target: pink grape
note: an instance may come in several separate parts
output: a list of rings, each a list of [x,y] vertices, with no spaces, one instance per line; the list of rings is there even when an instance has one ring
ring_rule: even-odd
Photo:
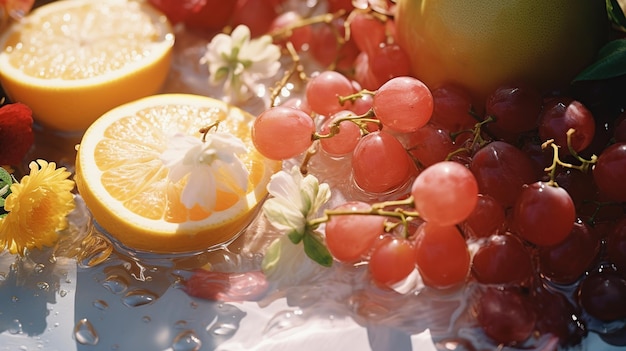
[[[422,171],[414,181],[411,192],[414,198],[415,208],[424,220],[444,226],[457,224],[465,220],[473,212],[478,200],[478,185],[474,176],[471,171],[461,164],[453,161],[442,161],[431,166]]]
[[[354,263],[359,261],[370,251],[376,240],[384,231],[384,227],[385,217],[374,215],[350,215],[343,214],[332,216],[326,225],[325,232],[325,238],[327,247],[334,258],[342,262]],[[349,212],[360,211],[369,211],[372,207],[365,202],[355,201],[350,201],[333,209]]]
[[[360,139],[353,153],[352,160],[352,172],[353,178],[357,186],[368,192],[375,193],[385,193],[397,189],[408,181],[412,173],[413,165],[406,151],[400,142],[392,135],[383,131],[376,131],[366,135]]]
[[[307,84],[305,92],[307,102],[311,109],[315,112],[322,115],[329,116],[335,113],[350,107],[348,103],[342,105],[339,100],[340,97],[353,94],[355,91],[351,81],[347,77],[340,73],[335,71],[325,71],[311,78]]]
[[[315,131],[315,126],[313,120],[309,115],[302,111],[294,108],[283,106],[277,106],[266,110],[259,115],[255,120],[252,127],[252,139],[253,143],[259,152],[266,157],[276,160],[282,160],[292,158],[306,151],[312,145],[312,135]]]
[[[415,269],[414,252],[413,246],[407,239],[390,236],[385,236],[375,244],[370,258],[368,268],[373,280],[377,283],[383,286],[391,286],[403,280]]]
[[[392,78],[385,83],[375,93],[373,101],[373,109],[376,115],[383,125],[394,131],[401,132],[413,132],[425,125],[431,118],[433,111],[433,97],[429,89],[424,83],[417,79],[406,76]]]
[[[339,123],[339,132],[331,137],[320,139],[321,148],[327,153],[332,156],[342,156],[351,153],[355,148],[361,137],[361,130],[356,124],[347,120],[345,120]],[[344,110],[338,112],[329,118],[325,120],[320,130],[321,135],[325,135],[329,133],[331,124],[338,119],[346,116],[355,115],[350,111]]]

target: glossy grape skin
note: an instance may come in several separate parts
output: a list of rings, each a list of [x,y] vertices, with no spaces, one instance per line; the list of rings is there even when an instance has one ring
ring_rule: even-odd
[[[467,168],[459,163],[451,161],[442,161],[431,166],[422,171],[414,181],[411,192],[414,198],[415,208],[424,220],[445,226],[458,224],[466,219],[474,209],[478,200],[478,185],[474,176]]]
[[[444,161],[451,152],[455,151],[457,147],[451,139],[448,131],[442,129],[431,123],[429,123],[413,132],[400,135],[399,137],[413,158],[418,162],[421,167],[426,168],[438,162]]]
[[[580,304],[587,313],[597,319],[604,322],[609,322],[620,319],[626,318],[626,304],[623,302],[626,301],[626,280],[615,272],[608,270],[604,270],[589,275],[580,283],[578,293],[578,300]]]
[[[494,124],[497,128],[505,131],[517,133],[528,131],[536,127],[539,116],[542,109],[543,99],[539,91],[530,86],[520,84],[502,85],[488,96],[485,106],[485,113],[490,116],[494,116],[496,120]]]
[[[523,185],[531,183],[537,180],[535,170],[532,162],[526,154],[512,145],[502,141],[493,141],[482,148],[475,153],[470,164],[470,169],[474,174],[479,186],[480,193],[490,195],[507,208],[513,205],[521,193]]]
[[[380,285],[389,287],[403,280],[415,269],[414,250],[411,242],[406,239],[395,237],[389,235],[381,238],[379,242],[375,244],[370,257],[368,266],[369,272],[373,280]]]
[[[606,249],[607,247],[607,256],[610,262],[614,264],[617,270],[622,276],[626,277],[626,217],[617,222],[606,238],[607,242]]]
[[[456,226],[441,226],[428,222],[424,222],[418,229],[415,241],[415,261],[424,283],[428,286],[436,288],[449,288],[464,283],[469,273],[470,265],[470,254],[465,240]]]
[[[472,272],[477,281],[486,284],[520,284],[527,283],[532,277],[534,271],[529,250],[526,248],[521,240],[515,236],[510,234],[491,235],[488,241],[482,244],[474,254],[472,261]]]
[[[283,106],[277,106],[266,110],[259,115],[254,121],[252,128],[252,141],[259,152],[268,158],[276,160],[285,160],[296,156],[306,151],[312,145],[312,135],[315,131],[315,126],[312,118],[303,111],[289,107]]]
[[[383,131],[375,131],[362,137],[358,143],[352,155],[352,175],[355,182],[358,187],[367,192],[376,193],[387,193],[405,184],[410,178],[414,168],[410,159],[406,151],[399,141],[392,135]]]
[[[451,132],[457,132],[472,129],[478,121],[471,115],[472,108],[472,99],[467,91],[459,87],[451,85],[443,85],[432,90],[434,105],[433,113],[431,118],[431,122]]]
[[[231,24],[234,29],[238,24],[243,24],[249,27],[252,37],[257,37],[267,33],[274,19],[278,14],[275,8],[271,6],[269,0],[230,0],[237,3],[236,7],[233,14]]]
[[[519,198],[513,209],[513,227],[521,237],[536,245],[543,246],[555,245],[561,242],[569,235],[573,228],[576,218],[576,214],[573,202],[568,193],[562,188],[549,185],[544,182],[537,182],[524,186]]]
[[[430,120],[433,110],[433,100],[432,95],[428,87],[422,82],[417,79],[406,76],[393,78],[384,83],[374,94],[373,103],[373,109],[375,114],[384,126],[394,131],[405,133],[414,131],[422,127]]]
[[[539,118],[539,134],[543,142],[553,138],[556,144],[561,147],[560,152],[564,154],[569,154],[566,132],[571,128],[575,129],[575,133],[571,137],[571,146],[576,152],[580,152],[589,146],[593,139],[595,132],[595,122],[592,114],[581,102],[568,98],[556,98],[546,103]]]
[[[359,126],[350,121],[345,120],[339,123],[339,132],[331,137],[320,139],[321,148],[327,153],[332,156],[342,156],[353,152],[357,144],[361,137],[361,132]],[[320,129],[319,133],[326,136],[330,131],[330,125],[339,118],[355,115],[350,111],[344,110],[336,113],[332,116],[324,121]]]
[[[340,262],[354,263],[362,260],[366,253],[369,252],[379,236],[383,234],[384,228],[385,217],[373,215],[343,215],[331,216],[330,220],[326,223],[325,232],[325,239],[327,247],[334,258]],[[367,211],[371,209],[370,205],[366,203],[357,201],[352,201],[334,208],[334,210],[349,211]]]
[[[530,336],[534,329],[537,317],[527,296],[515,288],[509,288],[487,287],[482,293],[478,301],[476,308],[476,317],[478,322],[487,335],[497,343],[507,344],[512,344],[522,342]]]
[[[314,112],[325,116],[329,116],[342,110],[349,109],[350,105],[346,104],[342,105],[339,100],[339,97],[351,95],[355,92],[352,84],[348,78],[339,72],[326,70],[311,78],[307,83],[305,92],[307,103]]]
[[[542,335],[549,333],[559,338],[559,345],[566,347],[579,344],[584,336],[587,334],[587,327],[581,316],[581,312],[579,308],[569,301],[568,297],[557,291],[540,286],[532,291],[532,298],[533,306],[538,316],[535,327],[538,333]]]
[[[345,34],[345,17],[340,17],[328,24],[319,24],[313,27],[313,33],[310,44],[309,51],[314,59],[322,66],[331,69],[335,69],[342,72],[350,71],[353,68],[355,59],[360,52],[352,39],[346,40],[339,48],[337,44],[337,34],[344,38]]]
[[[475,238],[488,237],[499,232],[499,230],[503,228],[505,221],[505,211],[501,204],[492,197],[488,195],[478,194],[478,199],[475,208],[466,220],[466,226],[470,228],[469,235]]]
[[[291,42],[296,51],[300,52],[304,50],[311,40],[312,34],[311,26],[301,26],[294,29],[287,35],[280,37],[280,41],[274,43],[285,46],[287,42]],[[298,22],[303,20],[302,16],[298,13],[294,11],[288,11],[280,14],[274,18],[270,26],[269,31],[270,33],[279,31],[291,25],[297,24]]]
[[[395,77],[408,76],[410,73],[410,64],[409,57],[403,49],[395,43],[389,44],[382,44],[374,48],[369,57],[369,64],[371,68],[371,71],[378,81],[385,82]]]
[[[608,147],[599,155],[596,163],[593,169],[593,177],[596,184],[600,191],[609,198],[613,200],[622,202],[626,200],[626,142],[614,144]]]
[[[368,54],[373,53],[380,44],[385,42],[386,38],[385,27],[384,23],[369,13],[359,11],[355,11],[350,14],[350,34],[356,46],[359,50]]]
[[[537,251],[538,259],[538,271],[550,280],[559,284],[570,284],[575,282],[589,269],[599,253],[600,249],[600,240],[585,223],[579,220],[575,222],[574,226],[570,234],[561,242],[555,245],[539,247]]]

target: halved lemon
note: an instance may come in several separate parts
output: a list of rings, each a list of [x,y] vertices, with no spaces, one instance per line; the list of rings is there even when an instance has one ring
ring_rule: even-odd
[[[271,176],[281,168],[281,163],[267,159],[253,148],[250,130],[254,117],[245,111],[208,97],[186,94],[163,94],[143,98],[112,109],[94,122],[86,131],[78,148],[75,178],[78,190],[97,223],[112,236],[128,247],[142,251],[162,253],[174,253],[200,251],[231,240],[251,222],[259,205],[267,194],[266,186]],[[159,156],[167,149],[169,137],[176,133],[201,137],[200,129],[217,122],[219,132],[228,132],[242,140],[250,152],[240,157],[249,172],[248,192],[242,196],[231,192],[217,191],[217,207],[212,211],[206,211],[197,205],[188,210],[181,202],[181,192],[187,180],[187,176],[175,183],[168,179],[168,170]]]
[[[118,105],[157,93],[165,81],[169,72],[174,36],[171,26],[165,16],[146,2],[135,0],[63,0],[49,3],[37,8],[22,20],[14,23],[0,38],[0,81],[10,100],[26,103],[32,109],[35,120],[49,128],[62,131],[83,131],[99,116]]]

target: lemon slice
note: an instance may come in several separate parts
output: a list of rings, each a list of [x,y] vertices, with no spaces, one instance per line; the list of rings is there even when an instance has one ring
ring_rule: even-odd
[[[14,23],[0,38],[0,81],[10,100],[27,104],[33,111],[34,118],[41,124],[49,128],[62,131],[83,131],[99,116],[116,106],[143,97],[157,93],[165,81],[169,71],[174,37],[171,26],[165,16],[145,2],[129,0],[63,0],[49,3],[34,10],[21,21]]]
[[[199,251],[229,241],[245,228],[253,219],[259,204],[267,194],[266,186],[271,176],[281,168],[281,162],[268,160],[254,149],[251,139],[250,129],[254,116],[221,101],[206,97],[187,94],[162,94],[140,99],[112,109],[94,122],[86,131],[78,148],[75,180],[79,191],[96,222],[112,236],[128,247],[143,251],[162,253],[174,253]],[[178,133],[201,137],[200,129],[220,120],[218,128],[219,132],[227,132],[242,140],[249,152],[241,157],[249,173],[247,193],[240,195],[231,192],[217,191],[217,207],[210,212],[197,205],[188,210],[181,202],[181,192],[187,180],[187,176],[175,183],[168,179],[168,170],[159,156],[167,149],[172,134]]]

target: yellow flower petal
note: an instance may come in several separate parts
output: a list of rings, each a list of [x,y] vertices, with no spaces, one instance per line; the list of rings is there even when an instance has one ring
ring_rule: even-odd
[[[74,182],[69,179],[70,173],[63,167],[57,169],[55,163],[42,160],[30,162],[30,174],[22,178],[19,183],[11,184],[11,194],[6,198],[5,209],[8,213],[0,222],[0,247],[6,248],[13,254],[24,254],[26,250],[54,245],[58,237],[57,232],[66,228],[68,224],[66,216],[73,210],[75,206],[73,194]]]

